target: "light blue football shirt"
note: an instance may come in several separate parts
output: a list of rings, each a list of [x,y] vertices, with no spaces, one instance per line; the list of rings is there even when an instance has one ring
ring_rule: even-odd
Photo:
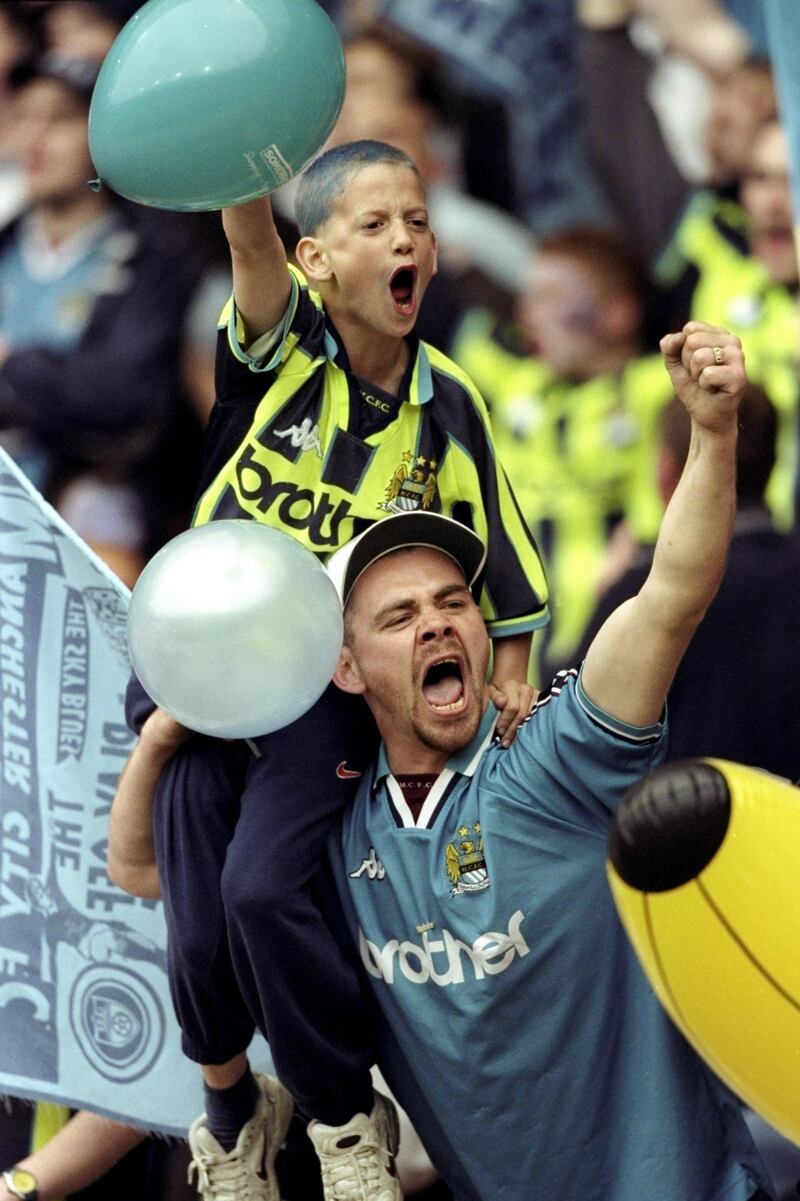
[[[460,1201],[746,1201],[766,1178],[736,1102],[685,1042],[650,990],[616,915],[605,872],[607,833],[614,809],[630,785],[663,759],[664,725],[633,729],[594,708],[572,671],[561,674],[505,751],[494,738],[495,711],[489,708],[473,743],[450,759],[415,824],[382,751],[373,777],[365,780],[335,842],[334,857],[347,913],[382,1014],[380,1067],[427,1146],[431,1158]]]

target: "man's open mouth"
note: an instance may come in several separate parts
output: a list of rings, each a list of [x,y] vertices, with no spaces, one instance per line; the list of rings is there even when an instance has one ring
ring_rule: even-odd
[[[446,658],[433,664],[426,670],[422,684],[422,693],[429,706],[437,712],[442,713],[454,712],[464,707],[466,696],[461,666],[456,658]]]
[[[413,315],[416,309],[416,284],[417,270],[415,266],[404,266],[395,270],[390,281],[390,289],[396,309],[404,315],[408,316]]]

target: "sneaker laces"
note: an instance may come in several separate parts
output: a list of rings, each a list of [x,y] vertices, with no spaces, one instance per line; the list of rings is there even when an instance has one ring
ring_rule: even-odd
[[[222,1159],[210,1153],[200,1151],[189,1165],[187,1178],[190,1185],[197,1174],[197,1190],[206,1201],[246,1201],[253,1196],[247,1161],[244,1154]]]
[[[359,1145],[347,1154],[321,1156],[321,1172],[326,1201],[380,1201],[384,1195],[388,1198],[394,1195],[390,1190],[384,1194],[380,1190],[386,1183],[386,1173],[391,1171],[391,1156],[380,1146],[362,1140]]]

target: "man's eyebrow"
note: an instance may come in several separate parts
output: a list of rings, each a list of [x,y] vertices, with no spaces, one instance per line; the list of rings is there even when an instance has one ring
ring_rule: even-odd
[[[393,600],[376,612],[373,617],[373,622],[377,624],[393,613],[416,608],[418,604],[418,597],[407,597]],[[469,594],[469,589],[466,582],[454,582],[443,586],[435,593],[433,599],[438,602],[456,594]]]

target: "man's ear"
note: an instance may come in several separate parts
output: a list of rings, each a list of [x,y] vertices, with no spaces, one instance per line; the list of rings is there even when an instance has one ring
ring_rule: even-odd
[[[305,236],[299,240],[295,252],[299,265],[307,277],[317,283],[329,280],[333,274],[324,245],[320,240],[311,236]]]
[[[350,648],[345,645],[342,649],[337,667],[333,677],[333,682],[343,691],[354,694],[363,694],[366,690],[366,685],[362,679]]]

